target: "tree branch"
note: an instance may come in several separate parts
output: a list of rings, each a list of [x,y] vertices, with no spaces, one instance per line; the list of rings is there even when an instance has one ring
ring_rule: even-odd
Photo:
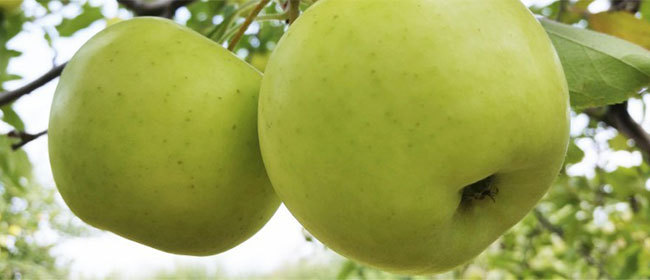
[[[147,2],[139,0],[117,0],[117,2],[121,4],[128,9],[134,12],[138,16],[158,16],[168,18],[172,18],[177,10],[178,9],[193,2],[195,0],[172,0],[152,2]]]
[[[593,110],[584,111],[591,117],[600,120],[606,124],[618,130],[625,137],[634,141],[635,146],[640,149],[643,154],[646,161],[650,161],[650,135],[645,131],[641,125],[634,121],[627,111],[627,102],[608,106],[604,115],[599,115]]]
[[[627,11],[633,13],[637,13],[640,8],[641,2],[643,1],[637,0],[612,0],[611,2],[611,6],[610,10],[621,11]]]
[[[538,209],[534,209],[533,212],[534,215],[542,227],[548,230],[553,233],[557,234],[559,237],[563,238],[564,234],[563,230],[559,227],[554,225],[547,219],[543,215]]]
[[[261,0],[255,8],[251,12],[246,18],[245,21],[241,26],[238,31],[234,36],[231,41],[228,45],[228,50],[233,51],[235,48],[237,44],[241,39],[243,36],[245,32],[253,21],[262,10],[269,2],[271,0]]]
[[[605,269],[602,261],[596,260],[591,254],[591,249],[583,243],[577,250],[582,256],[589,265],[598,268],[599,278],[603,277],[612,278]],[[564,239],[564,231],[559,227],[553,224],[547,219],[544,216],[538,209],[534,209],[533,212],[539,223],[543,228],[553,233],[557,234],[560,238]]]
[[[43,75],[35,80],[31,82],[20,88],[10,91],[0,93],[0,106],[2,106],[12,102],[22,96],[30,93],[36,89],[46,84],[54,79],[60,75],[66,63],[60,65],[53,68]]]
[[[30,134],[25,132],[17,131],[12,131],[7,134],[8,137],[20,139],[20,142],[13,144],[12,145],[12,150],[16,150],[22,147],[32,141],[46,134],[47,134],[47,130],[34,134]]]
[[[133,10],[136,15],[141,16],[147,15],[150,16],[159,16],[172,18],[176,10],[183,6],[187,5],[193,2],[195,0],[171,0],[154,3],[149,3],[133,0],[118,0],[119,3],[132,10]],[[22,87],[14,90],[0,93],[0,106],[6,105],[46,84],[59,76],[67,63],[67,62],[55,67],[54,67],[42,76]]]

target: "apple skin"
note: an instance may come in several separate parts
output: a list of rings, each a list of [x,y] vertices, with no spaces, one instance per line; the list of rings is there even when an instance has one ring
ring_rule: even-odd
[[[112,25],[89,40],[75,55],[64,71],[54,97],[50,116],[49,151],[53,173],[59,191],[67,204],[76,215],[89,224],[166,252],[191,255],[210,255],[230,249],[253,235],[268,221],[280,203],[273,191],[262,163],[257,136],[257,103],[261,74],[225,49],[191,30],[165,19],[153,18],[137,18]]]
[[[558,57],[545,32],[529,11],[517,0],[471,0],[438,1],[428,0],[321,0],[291,26],[272,54],[262,82],[259,110],[259,130],[263,159],[276,193],[305,228],[326,245],[346,257],[391,272],[406,274],[426,274],[446,271],[473,258],[526,215],[545,193],[561,169],[569,137],[569,104],[567,84]],[[463,188],[489,177],[499,194],[461,203]]]

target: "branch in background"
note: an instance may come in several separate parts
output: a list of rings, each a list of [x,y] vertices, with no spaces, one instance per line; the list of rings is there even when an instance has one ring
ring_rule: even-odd
[[[158,16],[168,18],[172,18],[177,10],[178,9],[193,2],[195,0],[169,0],[165,1],[149,2],[138,0],[117,0],[117,2],[121,4],[127,8],[132,11],[138,16]]]
[[[643,151],[646,156],[650,156],[650,137],[637,121],[636,123],[629,114],[627,108],[627,101],[625,103],[609,106],[608,110],[603,119],[603,122],[615,128],[624,135],[635,142],[636,146]]]
[[[638,0],[612,0],[611,2],[611,6],[610,10],[615,11],[628,11],[634,13],[638,12],[642,1]]]
[[[542,227],[548,230],[553,233],[557,234],[559,237],[563,238],[564,234],[563,230],[559,227],[552,224],[549,220],[544,217],[542,213],[538,209],[534,209],[533,212],[534,215]]]
[[[586,243],[581,243],[580,247],[578,250],[588,264],[598,269],[598,279],[604,278],[609,279],[614,279],[607,272],[604,267],[604,263],[601,261],[597,261],[592,255],[591,257],[591,252],[590,247],[585,244]]]
[[[589,265],[598,269],[599,276],[598,278],[604,277],[609,279],[611,277],[607,272],[604,267],[604,262],[596,260],[591,254],[591,249],[583,243],[581,245],[577,250],[582,256]],[[533,213],[536,218],[541,226],[545,229],[553,233],[557,234],[560,238],[564,239],[564,231],[559,227],[553,224],[547,219],[543,215],[538,209],[534,209]]]
[[[171,0],[152,4],[133,0],[118,0],[119,3],[134,11],[135,14],[140,16],[144,15],[157,16],[172,17],[177,9],[194,1],[195,0]],[[27,94],[28,94],[46,84],[59,76],[67,63],[67,62],[53,68],[42,76],[22,87],[14,90],[0,93],[0,106],[6,105]]]
[[[47,134],[47,130],[35,134],[31,134],[24,132],[16,131],[12,131],[7,134],[8,137],[20,139],[20,142],[16,143],[17,144],[12,144],[12,150],[16,150],[22,147],[28,143],[46,134]]]
[[[271,0],[261,0],[251,13],[246,17],[245,21],[241,26],[228,45],[228,50],[233,51],[235,48],[237,44],[241,39],[243,36],[245,32],[253,21],[262,10],[269,2]]]
[[[22,87],[14,90],[0,93],[0,106],[6,105],[14,101],[22,96],[30,93],[36,89],[46,84],[54,79],[60,75],[66,63],[60,65],[53,68],[46,73],[42,76]]]
[[[636,122],[632,118],[629,114],[627,108],[627,102],[608,106],[604,115],[600,115],[594,110],[586,110],[585,113],[591,117],[597,119],[614,128],[625,137],[634,141],[636,147],[640,149],[643,154],[646,161],[650,161],[650,135]]]

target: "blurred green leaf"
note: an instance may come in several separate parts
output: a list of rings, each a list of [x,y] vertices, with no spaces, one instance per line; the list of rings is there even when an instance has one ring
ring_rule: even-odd
[[[346,261],[345,261],[336,277],[337,280],[343,280],[348,279],[351,274],[355,271],[357,270],[357,266],[355,262],[348,260]]]
[[[650,52],[638,46],[621,39],[604,34],[542,19],[541,23],[546,29],[560,57],[569,84],[571,104],[576,109],[614,104],[622,102],[633,96],[637,95],[637,91],[650,84]]]
[[[621,11],[619,12],[603,12],[591,15],[588,20],[590,27],[594,30],[620,38],[639,45],[647,49],[650,49],[650,22],[644,21],[627,12]]]
[[[607,174],[607,182],[611,184],[613,188],[614,193],[623,198],[626,198],[633,194],[643,190],[645,186],[644,180],[639,176],[639,171],[635,168],[619,167],[613,172]]]
[[[67,37],[72,36],[76,32],[81,29],[85,28],[91,25],[95,21],[103,18],[101,11],[101,7],[92,7],[87,1],[82,7],[83,12],[73,18],[64,18],[60,24],[56,28],[60,36]]]
[[[650,22],[650,1],[646,1],[642,2],[640,7],[640,11],[639,11],[643,19],[644,19],[649,22]]]
[[[1,107],[0,108],[3,114],[2,117],[2,121],[3,121],[12,126],[13,126],[15,130],[22,131],[25,129],[23,121],[21,119],[9,104]]]
[[[623,267],[621,268],[620,272],[616,278],[619,279],[630,279],[638,271],[639,267],[639,255],[641,250],[638,246],[634,245],[631,249],[629,254],[626,254],[625,262]]]
[[[584,153],[574,142],[574,140],[570,141],[565,161],[565,164],[574,164],[580,162],[583,158],[585,154]]]
[[[608,139],[608,144],[611,149],[616,150],[627,150],[631,147],[628,144],[628,139],[621,134],[619,132],[616,136],[609,140]]]

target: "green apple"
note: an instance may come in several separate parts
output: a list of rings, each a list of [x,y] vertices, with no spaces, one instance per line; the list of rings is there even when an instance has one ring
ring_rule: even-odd
[[[2,11],[2,10],[10,12],[15,10],[19,8],[21,5],[23,1],[24,0],[0,0],[0,11]]]
[[[270,57],[270,52],[266,52],[264,53],[254,53],[251,58],[250,60],[250,64],[263,73],[265,69],[267,64]]]
[[[259,110],[259,131],[263,158],[274,189],[295,217],[317,238],[342,255],[388,271],[407,274],[421,274],[445,271],[473,258],[523,217],[545,193],[560,170],[567,147],[569,128],[569,105],[567,85],[559,60],[545,32],[526,7],[516,0],[477,1],[473,0],[436,1],[430,0],[323,0],[318,2],[290,27],[271,57],[262,82]]]
[[[88,224],[167,252],[192,255],[208,255],[224,251],[247,239],[263,226],[279,206],[262,163],[257,136],[257,103],[261,73],[219,45],[188,29],[168,20],[155,18],[137,18],[112,25],[92,38],[77,52],[64,71],[54,97],[50,116],[49,149],[53,174],[60,193],[73,212]]]

